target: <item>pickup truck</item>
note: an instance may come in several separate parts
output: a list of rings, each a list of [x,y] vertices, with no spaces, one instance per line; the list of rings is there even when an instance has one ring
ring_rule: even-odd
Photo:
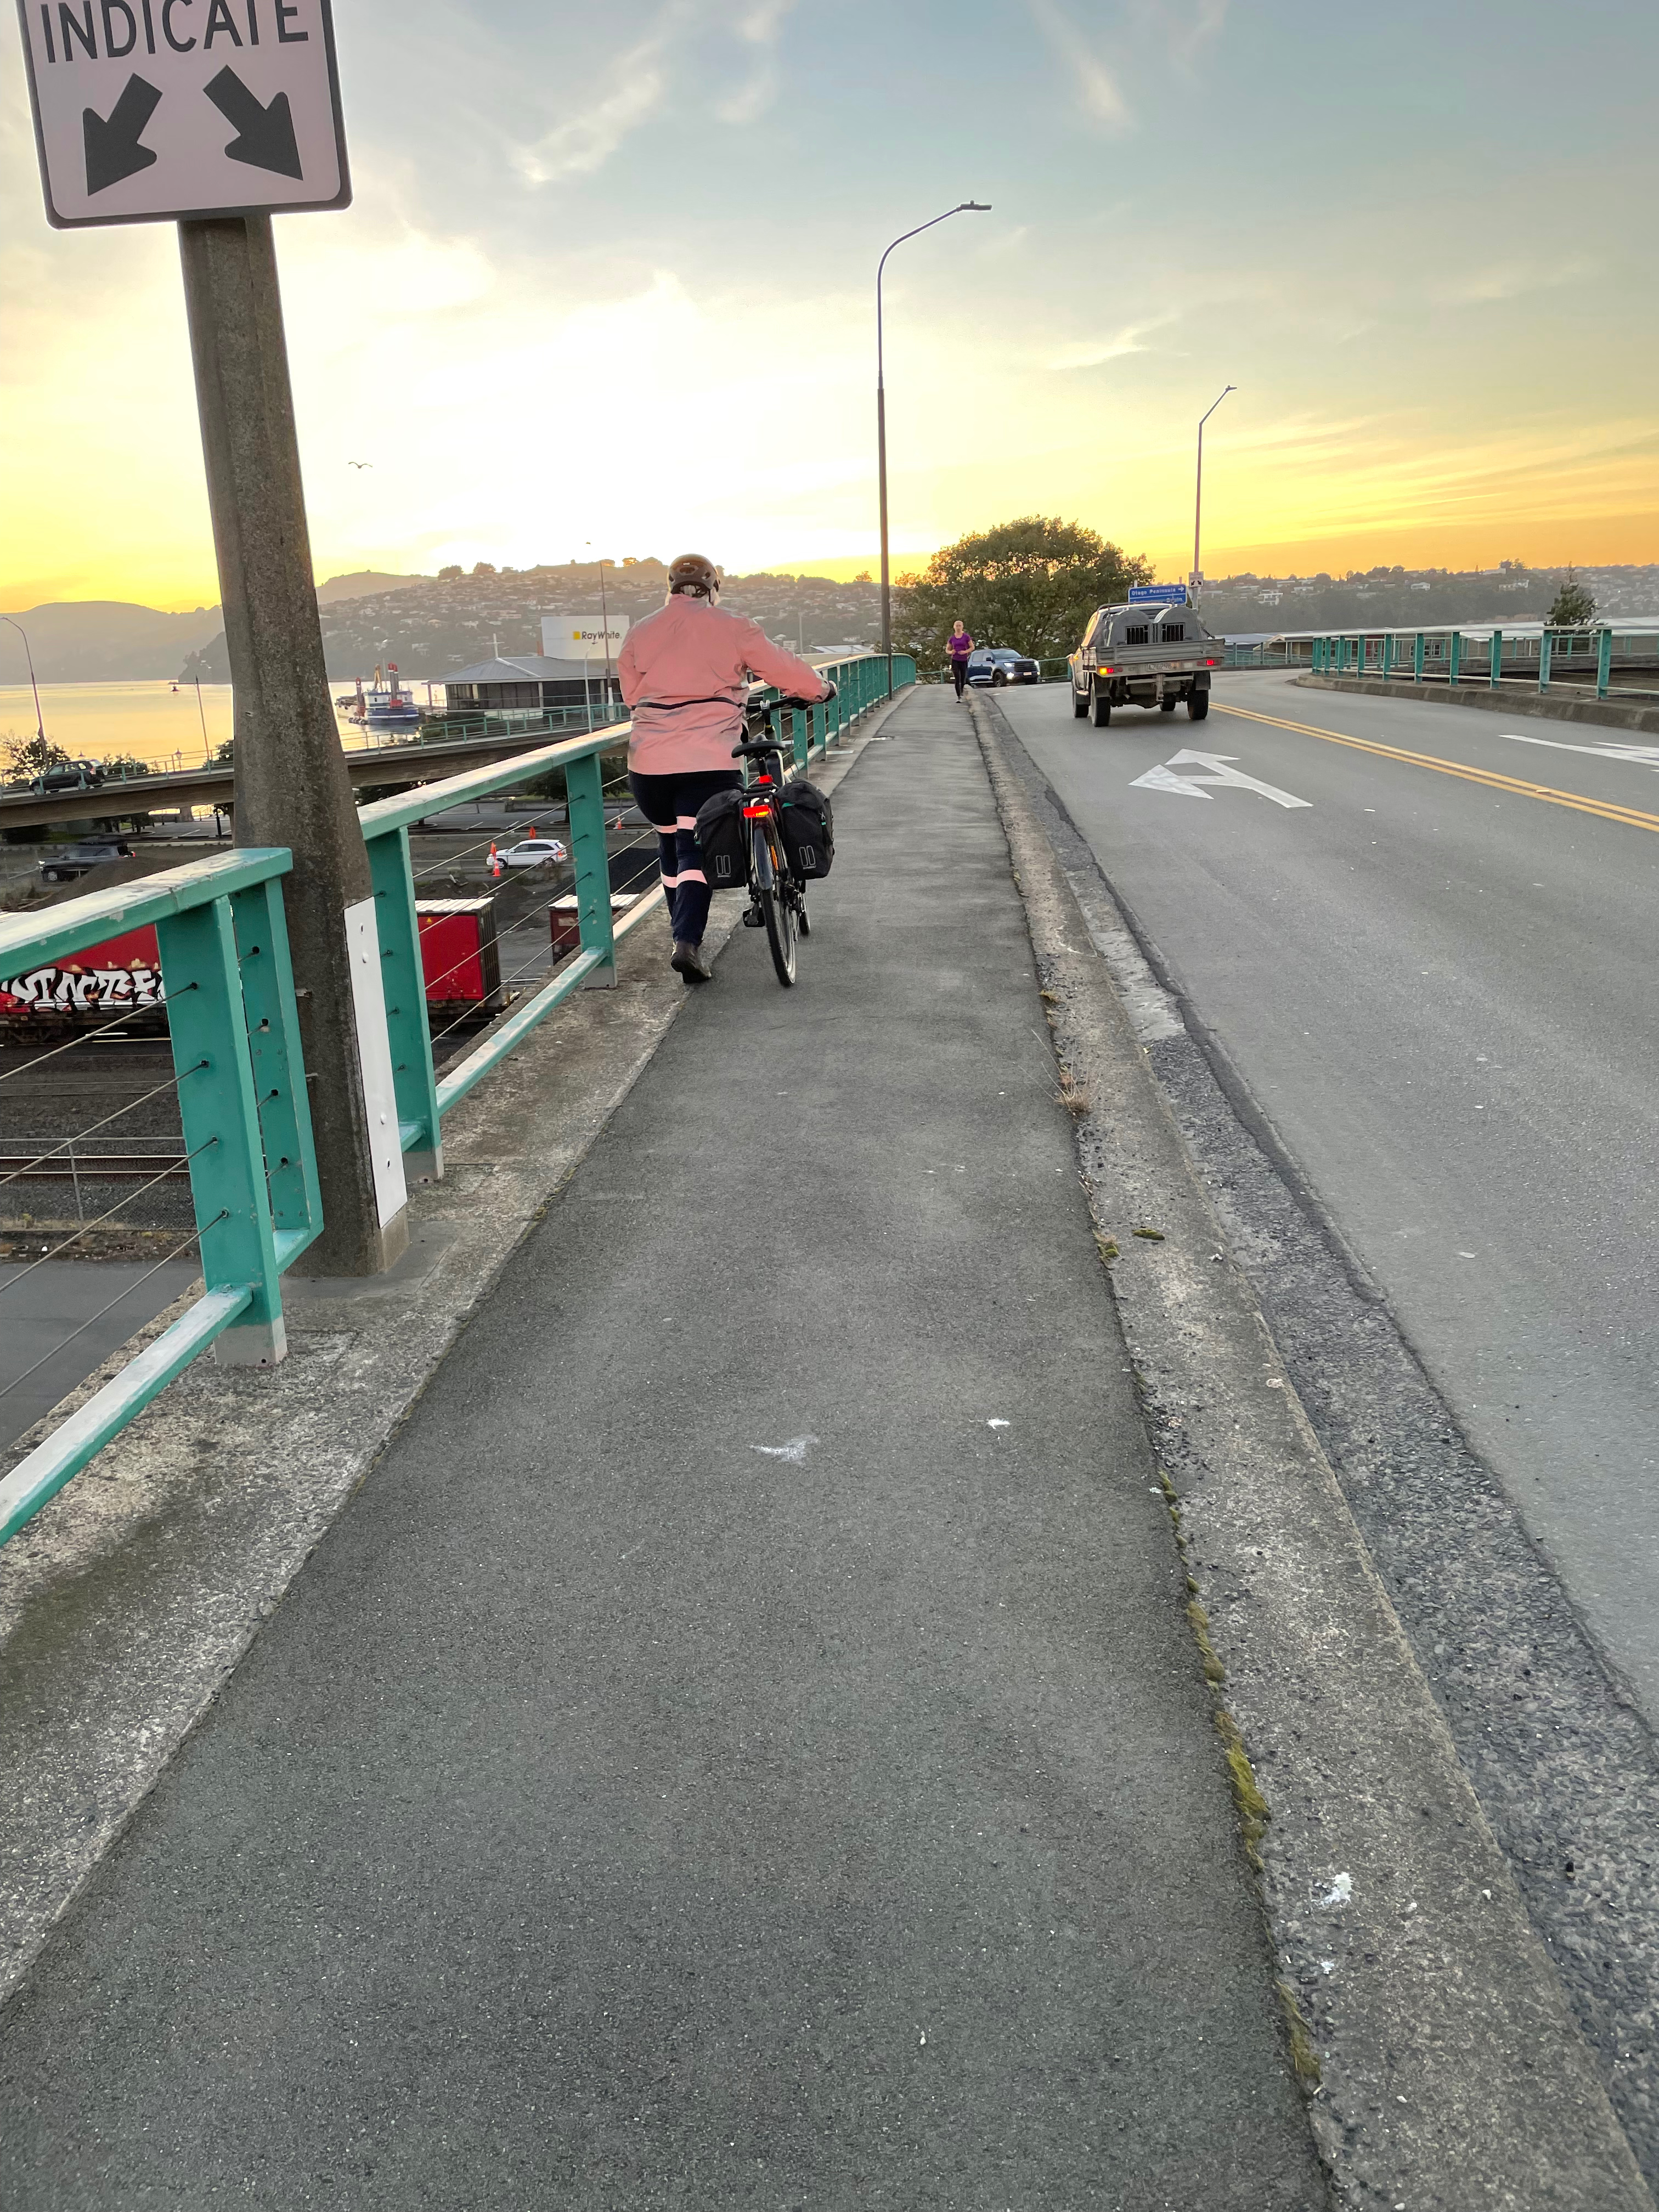
[[[1094,614],[1080,646],[1069,659],[1074,716],[1089,716],[1097,727],[1109,725],[1113,708],[1131,704],[1169,713],[1183,699],[1193,721],[1207,717],[1212,670],[1224,664],[1221,643],[1205,629],[1194,607],[1176,603],[1158,605],[1143,602],[1105,606]]]

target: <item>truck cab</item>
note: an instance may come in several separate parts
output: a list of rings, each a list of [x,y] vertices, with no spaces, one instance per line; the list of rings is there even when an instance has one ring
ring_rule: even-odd
[[[1090,718],[1097,727],[1109,726],[1114,708],[1131,705],[1170,713],[1183,700],[1193,721],[1207,717],[1212,670],[1224,664],[1222,644],[1205,629],[1197,608],[1173,597],[1167,602],[1137,601],[1097,609],[1077,651],[1069,659],[1074,716]]]

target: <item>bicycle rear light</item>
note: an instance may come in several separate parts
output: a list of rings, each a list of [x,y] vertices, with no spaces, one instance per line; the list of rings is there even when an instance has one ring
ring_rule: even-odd
[[[742,810],[745,819],[764,819],[769,817],[771,811],[769,802],[746,803]]]

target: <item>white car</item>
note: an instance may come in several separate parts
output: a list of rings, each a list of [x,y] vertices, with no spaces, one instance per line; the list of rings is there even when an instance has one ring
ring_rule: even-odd
[[[510,868],[531,868],[565,860],[568,856],[566,847],[556,839],[532,838],[521,842],[499,854],[498,857],[504,866]]]

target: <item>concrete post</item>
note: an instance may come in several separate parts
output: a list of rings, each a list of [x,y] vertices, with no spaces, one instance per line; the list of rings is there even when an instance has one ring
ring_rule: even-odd
[[[386,1054],[366,1030],[360,1055],[356,1003],[380,1004],[378,972],[354,994],[346,911],[373,897],[369,866],[331,707],[315,594],[270,218],[258,216],[180,222],[180,249],[228,648],[235,696],[235,833],[237,843],[289,847],[295,858],[286,908],[325,1220],[307,1266],[319,1275],[372,1275],[392,1263],[409,1242],[400,1157],[381,1160],[379,1198],[362,1074]]]

